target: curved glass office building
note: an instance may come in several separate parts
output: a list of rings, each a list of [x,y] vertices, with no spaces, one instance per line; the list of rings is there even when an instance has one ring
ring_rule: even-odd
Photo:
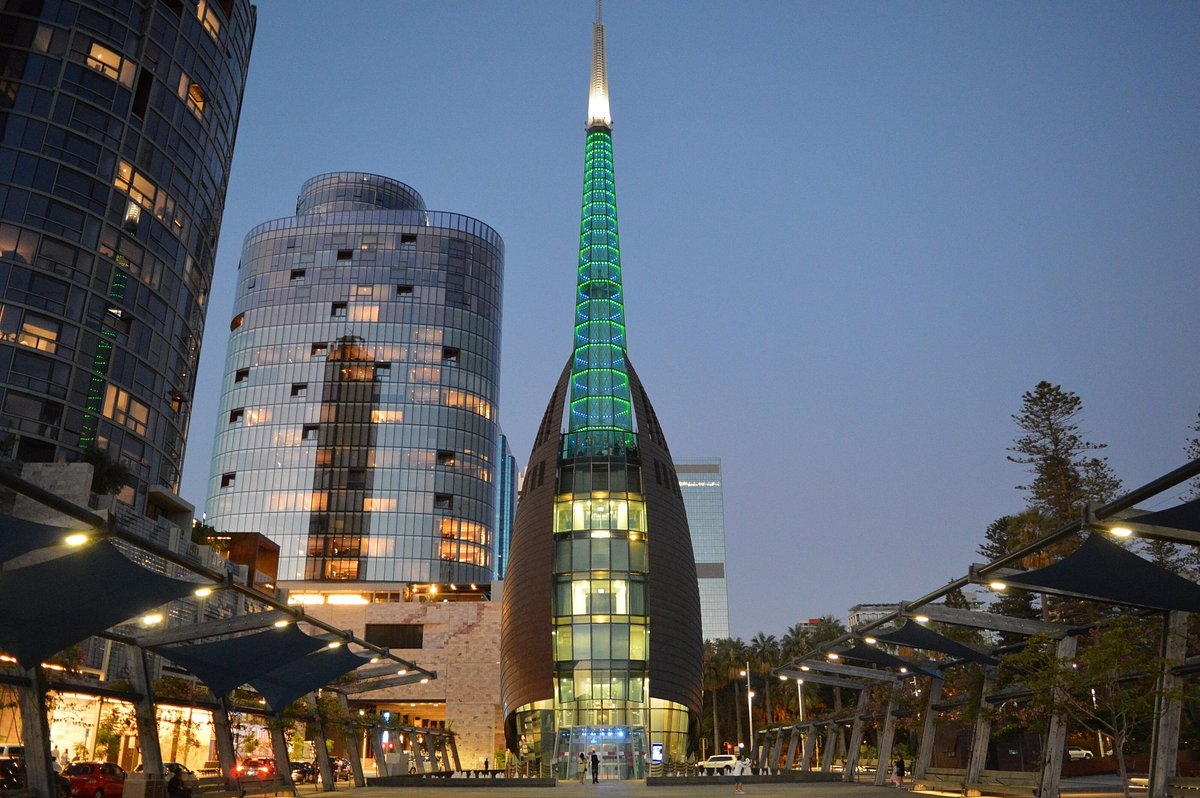
[[[78,0],[71,2],[0,2],[0,303],[0,446],[26,462],[54,462],[96,448],[128,469],[133,481],[117,498],[141,511],[156,497],[172,511],[181,506],[171,495],[179,484],[207,303],[255,22],[255,11],[248,0],[179,0],[157,3]]]
[[[597,752],[603,779],[642,778],[655,760],[684,761],[694,738],[701,702],[701,615],[695,562],[679,483],[662,429],[627,352],[603,24],[594,24],[591,93],[589,99],[573,351],[548,404],[529,459],[515,519],[503,602],[501,680],[508,746],[544,771],[552,763],[561,778],[575,775],[580,753]]]
[[[498,428],[495,420],[499,370],[503,241],[492,228],[468,216],[427,210],[420,194],[401,182],[375,175],[342,171],[312,178],[303,185],[295,216],[264,223],[247,234],[242,254],[208,497],[208,522],[221,532],[261,532],[281,545],[278,579],[291,581],[489,583],[494,565]]]

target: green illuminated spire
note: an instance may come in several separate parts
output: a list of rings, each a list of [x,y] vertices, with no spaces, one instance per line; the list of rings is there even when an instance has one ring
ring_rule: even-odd
[[[593,53],[588,112],[574,347],[568,432],[595,435],[594,442],[625,437],[607,434],[633,431],[628,374],[625,359],[626,343],[611,134],[612,124],[609,107],[603,25],[597,0],[597,19],[593,27]]]

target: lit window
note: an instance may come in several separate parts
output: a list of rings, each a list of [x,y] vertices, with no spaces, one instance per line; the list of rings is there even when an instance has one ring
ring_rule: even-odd
[[[188,107],[198,118],[202,118],[206,103],[206,97],[205,93],[198,83],[193,82],[186,73],[182,73],[178,87],[178,94],[181,100],[185,101]]]
[[[215,12],[209,5],[207,0],[199,0],[197,8],[197,17],[207,32],[215,39],[218,37],[220,30],[220,22]]]
[[[127,86],[132,86],[133,78],[135,69],[133,63],[124,59],[116,52],[98,43],[92,43],[87,59],[88,66],[94,70]]]
[[[148,406],[132,398],[129,393],[109,383],[106,391],[102,414],[117,423],[122,425],[139,434],[146,435],[148,422],[149,412]]]
[[[371,414],[371,419],[372,423],[401,423],[403,420],[403,410],[372,409]]]
[[[50,353],[56,352],[61,325],[57,322],[37,316],[31,313],[27,313],[18,333],[17,340],[19,344]]]
[[[244,312],[236,315],[233,319],[230,324],[230,330],[232,331],[237,329],[243,325],[244,321]]]
[[[439,450],[437,453],[437,462],[439,466],[453,467],[455,464],[455,454],[453,451]]]

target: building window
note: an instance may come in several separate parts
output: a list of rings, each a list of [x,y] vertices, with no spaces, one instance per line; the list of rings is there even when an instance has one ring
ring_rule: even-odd
[[[327,349],[327,343],[322,342],[318,342],[311,345],[310,355],[316,357],[322,357],[326,355]]]
[[[236,472],[228,472],[221,475],[220,487],[223,489],[232,487],[235,485],[236,477]]]
[[[317,440],[318,436],[318,425],[314,424],[310,424],[308,425],[303,425],[302,430],[302,440]]]
[[[458,365],[460,357],[460,349],[453,347],[444,347],[442,353],[442,365]]]
[[[232,320],[230,324],[230,330],[233,331],[239,328],[243,325],[245,313],[238,313]]]
[[[106,389],[103,411],[103,415],[117,423],[141,435],[146,435],[149,415],[148,406],[132,398],[129,393],[110,383]]]
[[[446,494],[434,494],[434,509],[439,510],[449,510],[453,509],[453,499],[452,495]]]
[[[336,302],[331,304],[330,317],[339,318],[343,318],[347,316],[347,303],[343,302]]]
[[[229,416],[229,423],[232,424],[242,421],[244,414],[244,408],[236,408],[231,410]]]
[[[244,368],[242,369],[238,369],[235,373],[234,382],[237,383],[247,381],[250,373],[250,368]]]
[[[306,275],[306,270],[302,269],[298,269],[290,271],[290,282],[303,282]]]
[[[297,397],[304,397],[307,393],[308,383],[295,383],[291,385],[290,396],[294,398]]]
[[[400,240],[401,245],[417,244],[417,234],[413,233],[402,233]]]
[[[92,43],[87,59],[87,65],[94,70],[121,83],[127,87],[132,87],[135,70],[135,66],[132,61],[124,58],[114,51],[98,43]]]
[[[352,260],[353,253],[353,249],[338,249],[336,259],[339,261],[348,261]]]
[[[217,39],[220,31],[220,22],[214,10],[209,5],[207,0],[199,0],[197,8],[197,16],[204,28],[213,39]]]
[[[60,323],[27,312],[17,334],[17,342],[22,345],[31,347],[45,352],[52,353],[56,351],[61,328]]]
[[[364,638],[367,642],[391,649],[423,649],[423,624],[374,624],[368,623],[365,627]]]
[[[396,296],[411,296],[414,291],[414,287],[411,285],[396,285]]]
[[[199,84],[192,81],[187,74],[183,73],[180,78],[178,89],[179,96],[198,119],[203,117],[206,104],[206,94]]]
[[[437,451],[437,464],[440,466],[451,467],[455,466],[455,455],[454,451],[442,450]]]

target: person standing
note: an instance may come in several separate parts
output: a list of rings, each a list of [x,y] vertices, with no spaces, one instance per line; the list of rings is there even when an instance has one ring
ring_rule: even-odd
[[[733,766],[733,772],[735,788],[734,793],[740,795],[745,794],[743,783],[744,776],[749,772],[749,764],[747,759],[739,752],[736,760]]]
[[[578,775],[579,783],[584,783],[588,768],[588,762],[586,754],[580,750],[578,758]]]
[[[897,788],[902,788],[906,769],[904,760],[902,756],[898,755],[894,764],[891,779]]]
[[[598,780],[600,761],[597,753],[595,749],[592,749],[590,756],[591,771],[592,777],[592,783],[598,784]]]

